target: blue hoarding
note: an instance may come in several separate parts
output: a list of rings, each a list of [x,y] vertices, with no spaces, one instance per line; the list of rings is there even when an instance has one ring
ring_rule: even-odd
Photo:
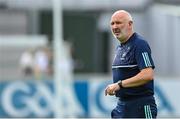
[[[17,81],[4,81],[0,82],[0,117],[6,118],[11,117],[54,117],[54,106],[55,104],[54,97],[55,99],[54,92],[53,80],[44,80],[40,81],[34,80],[21,80]],[[112,96],[104,96],[104,89],[109,82],[108,80],[101,80],[97,79],[85,80],[74,80],[72,89],[73,91],[74,97],[70,97],[66,96],[65,103],[63,108],[64,112],[67,112],[66,116],[68,117],[68,112],[74,111],[74,117],[110,117],[110,113],[116,104],[117,99]],[[172,83],[168,82],[156,82],[155,89],[155,96],[157,100],[158,107],[159,117],[174,116],[180,116],[180,112],[179,107],[176,102],[180,99],[180,95],[179,97],[174,90],[174,88],[180,88],[177,82]],[[170,88],[166,88],[167,85],[174,85]],[[71,105],[75,103],[75,107]],[[65,93],[69,93],[66,90]],[[74,101],[74,103],[70,102]]]

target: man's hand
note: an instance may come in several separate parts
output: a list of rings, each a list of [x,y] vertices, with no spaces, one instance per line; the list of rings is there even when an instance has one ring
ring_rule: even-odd
[[[115,95],[115,92],[119,90],[120,90],[120,88],[118,84],[119,83],[112,83],[114,84],[110,84],[106,87],[105,92],[105,97],[107,94],[111,96]]]

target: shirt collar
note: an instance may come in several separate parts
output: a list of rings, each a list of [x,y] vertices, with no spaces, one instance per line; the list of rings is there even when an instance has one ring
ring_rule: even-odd
[[[131,36],[126,42],[122,43],[120,43],[120,47],[121,46],[125,45],[130,42],[136,37],[137,33],[135,31]]]

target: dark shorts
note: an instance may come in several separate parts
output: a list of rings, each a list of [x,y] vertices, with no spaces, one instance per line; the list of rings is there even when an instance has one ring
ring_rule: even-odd
[[[154,97],[152,96],[148,96],[150,97],[146,97],[135,99],[136,100],[123,101],[119,100],[117,104],[116,108],[113,109],[111,113],[111,117],[114,118],[150,118],[148,119],[156,118],[157,114],[157,108]]]

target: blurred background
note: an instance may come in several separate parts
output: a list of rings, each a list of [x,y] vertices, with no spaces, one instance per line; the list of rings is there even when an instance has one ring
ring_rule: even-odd
[[[121,9],[127,10],[131,13],[134,20],[134,30],[144,36],[151,46],[152,54],[156,66],[155,73],[155,95],[158,106],[158,117],[180,117],[180,105],[178,102],[180,98],[178,91],[180,88],[180,46],[179,48],[180,40],[180,0],[100,0],[0,0],[0,117],[6,118],[11,117],[64,117],[86,118],[105,117],[109,118],[111,110],[116,104],[116,97],[104,97],[104,89],[108,83],[111,83],[111,63],[113,58],[115,46],[119,43],[112,36],[109,25],[111,16],[114,11]]]

